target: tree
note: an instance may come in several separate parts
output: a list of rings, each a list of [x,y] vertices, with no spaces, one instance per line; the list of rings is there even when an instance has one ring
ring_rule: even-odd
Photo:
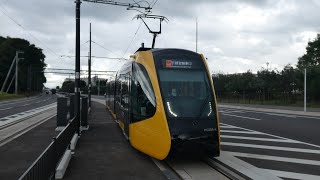
[[[73,81],[67,81],[63,82],[61,89],[62,93],[63,92],[73,93],[74,92],[74,88],[75,86]]]
[[[320,65],[320,34],[318,34],[316,38],[312,41],[308,42],[308,44],[306,48],[306,54],[298,58],[298,62],[297,66],[299,69],[303,69],[307,67],[311,67],[318,66]]]
[[[318,34],[316,38],[312,41],[308,42],[308,44],[306,48],[306,54],[298,58],[298,62],[297,66],[300,71],[301,74],[305,73],[304,72],[304,68],[308,69],[307,70],[307,96],[309,100],[315,101],[319,101],[320,99],[320,90],[319,92],[320,83],[319,78],[320,80],[320,34]]]
[[[37,47],[33,44],[31,44],[26,40],[18,38],[12,38],[8,37],[6,38],[0,37],[0,82],[4,82],[4,81],[17,50],[23,51],[25,53],[21,55],[24,59],[19,61],[19,77],[18,82],[19,92],[26,92],[28,89],[28,80],[31,80],[31,91],[41,91],[43,87],[43,83],[45,83],[46,79],[44,75],[44,70],[47,64],[44,62],[45,56],[40,48]],[[11,86],[10,92],[14,92],[14,86]],[[10,75],[10,79],[13,77],[14,71]]]
[[[61,91],[66,92],[73,93],[74,91],[75,85],[74,81],[66,81],[64,82],[63,83],[61,89]],[[81,80],[80,81],[80,91],[84,92],[85,93],[87,88],[86,83],[85,81]]]

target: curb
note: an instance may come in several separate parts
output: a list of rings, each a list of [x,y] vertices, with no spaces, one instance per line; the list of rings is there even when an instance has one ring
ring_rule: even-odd
[[[296,111],[290,110],[272,109],[263,108],[247,107],[243,106],[225,105],[218,105],[219,109],[220,107],[231,108],[245,110],[250,110],[255,111],[266,112],[279,113],[283,114],[300,115],[311,116],[316,117],[320,117],[320,113],[318,112],[310,112]]]

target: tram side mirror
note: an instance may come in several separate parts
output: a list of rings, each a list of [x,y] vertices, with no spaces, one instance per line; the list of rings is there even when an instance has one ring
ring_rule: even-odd
[[[136,55],[130,55],[130,58],[135,59],[136,59]]]

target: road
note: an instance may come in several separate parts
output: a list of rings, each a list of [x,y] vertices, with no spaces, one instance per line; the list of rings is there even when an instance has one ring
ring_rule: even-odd
[[[42,94],[42,95],[19,100],[10,102],[6,102],[4,103],[0,102],[0,118],[16,114],[30,110],[37,108],[56,102],[56,95],[44,94]]]
[[[320,124],[320,113],[313,116],[301,113],[293,108],[284,108],[281,114],[282,109],[276,108],[266,112],[253,110],[224,107],[220,107],[219,111],[221,126],[221,138],[222,152],[237,158],[258,168],[268,174],[272,174],[283,179],[320,179],[320,134],[319,130]],[[96,98],[103,100],[104,96],[92,96]],[[260,109],[265,106],[259,106]]]
[[[312,116],[294,111],[287,113],[290,111],[282,111],[285,113],[279,113],[279,107],[277,110],[261,111],[237,108],[224,106],[219,108],[220,121],[221,127],[221,139],[222,155],[228,155],[251,165],[268,174],[272,174],[283,179],[320,179],[320,141],[318,128],[320,127],[320,114],[316,116]],[[4,117],[16,114],[41,107],[56,102],[56,95],[43,95],[41,96],[14,102],[0,104],[0,120]],[[101,101],[105,100],[104,96],[91,96]]]
[[[320,141],[319,137],[320,117],[315,117],[303,115],[297,115],[268,112],[262,112],[251,110],[245,110],[223,107],[225,108],[219,108],[219,112],[221,121],[221,137],[222,151],[227,152],[236,157],[242,160],[277,176],[286,179],[320,179]]]

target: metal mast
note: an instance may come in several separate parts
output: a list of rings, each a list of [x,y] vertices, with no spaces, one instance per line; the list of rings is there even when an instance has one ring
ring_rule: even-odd
[[[88,62],[88,74],[89,72],[88,79],[88,97],[89,102],[88,104],[90,109],[91,107],[91,22],[90,24],[90,30],[89,45],[89,53],[88,57],[89,55]]]

